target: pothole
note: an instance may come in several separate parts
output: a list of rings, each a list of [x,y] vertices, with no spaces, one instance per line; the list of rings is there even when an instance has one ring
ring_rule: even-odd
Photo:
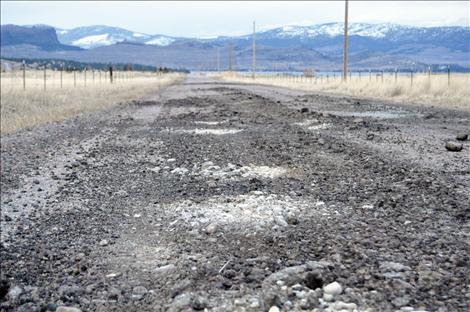
[[[330,124],[326,123],[321,123],[319,120],[315,119],[308,119],[301,122],[294,123],[294,125],[306,128],[310,131],[322,130],[327,129],[330,127]]]
[[[193,123],[200,125],[217,125],[225,123],[225,121],[196,121]]]
[[[235,134],[244,130],[240,129],[222,128],[216,129],[194,128],[196,129],[178,129],[174,130],[169,128],[169,132],[178,133],[187,133],[201,135],[208,135],[206,134],[217,135]]]
[[[380,119],[390,119],[413,116],[414,114],[404,111],[391,111],[387,112],[381,111],[369,111],[357,112],[335,111],[330,111],[332,112],[328,112],[328,113],[339,116],[348,117],[368,117]]]
[[[260,229],[264,227],[275,225],[281,227],[289,226],[289,224],[297,224],[301,215],[310,214],[315,214],[321,216],[328,216],[331,208],[321,201],[313,201],[302,199],[295,199],[287,195],[268,194],[260,191],[253,192],[233,197],[217,196],[209,198],[202,202],[198,203],[188,200],[168,204],[160,208],[168,211],[172,211],[176,213],[180,216],[180,220],[194,228],[199,228],[208,224],[229,225],[249,224]]]
[[[257,178],[272,179],[280,177],[288,173],[288,169],[284,167],[276,166],[272,167],[268,166],[247,165],[243,166],[237,165],[239,166],[229,163],[226,167],[222,167],[215,165],[212,161],[207,161],[200,165],[200,167],[196,168],[196,172],[195,175],[223,179],[230,179],[234,180],[241,179]]]

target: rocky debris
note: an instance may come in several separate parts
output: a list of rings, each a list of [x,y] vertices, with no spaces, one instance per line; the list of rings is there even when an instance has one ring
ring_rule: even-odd
[[[411,268],[400,263],[392,262],[382,262],[380,265],[379,269],[384,272],[388,272],[392,271],[399,272],[407,271],[411,270]]]
[[[307,95],[312,105],[308,114],[299,114],[298,101],[289,100],[290,94],[282,95],[282,106],[260,96],[248,102],[245,87],[190,83],[175,87],[176,100],[162,106],[123,106],[61,122],[36,127],[31,131],[20,131],[2,137],[1,174],[2,215],[9,215],[14,220],[2,223],[0,254],[3,283],[0,287],[0,311],[55,311],[58,306],[69,306],[88,311],[193,311],[197,309],[220,311],[268,311],[274,305],[282,311],[413,311],[418,310],[467,311],[469,299],[465,225],[468,220],[466,191],[469,185],[466,153],[448,155],[430,145],[449,133],[458,133],[470,115],[434,109],[425,110],[439,113],[432,123],[419,118],[401,117],[381,120],[366,114],[363,123],[353,125],[351,116],[341,117],[331,111],[359,112],[391,110],[378,100],[355,106],[333,97],[314,94]],[[226,120],[226,127],[245,130],[230,137],[166,132],[165,129],[193,129],[196,120]],[[335,281],[343,288],[339,295],[328,294],[322,289]],[[6,294],[15,285],[24,291],[14,301]],[[117,114],[140,117],[131,122],[121,122]],[[212,222],[219,228],[208,236],[204,230]],[[289,226],[275,224],[274,216],[281,216]],[[306,127],[327,124],[329,128],[310,131]],[[373,143],[366,141],[367,132],[375,133]],[[295,125],[308,117],[315,123]],[[89,137],[98,137],[100,144],[90,143]],[[11,235],[4,235],[3,227],[11,227]],[[103,240],[108,241],[105,248],[98,244]],[[50,183],[59,183],[57,191]]]
[[[323,290],[325,294],[333,295],[334,296],[338,295],[342,293],[342,289],[341,285],[337,282],[334,282],[327,285],[323,286]]]
[[[280,309],[276,306],[272,306],[270,307],[268,312],[280,312]]]
[[[138,300],[142,299],[148,292],[147,288],[146,288],[142,286],[137,286],[133,288],[132,293],[132,298]]]
[[[192,308],[197,311],[199,311],[203,310],[208,307],[209,304],[207,299],[205,297],[201,296],[195,296],[195,297],[192,302]]]
[[[468,134],[464,133],[460,133],[462,134],[458,134],[456,137],[456,140],[461,141],[466,141],[468,138]]]
[[[463,145],[461,143],[451,142],[453,141],[449,141],[445,144],[445,148],[449,151],[454,152],[458,152],[462,150],[463,149]]]
[[[278,225],[283,227],[287,227],[288,225],[287,221],[285,220],[283,216],[274,216],[274,222]]]
[[[217,224],[213,223],[210,224],[206,227],[204,231],[205,231],[205,233],[210,235],[215,233],[217,230]]]
[[[303,113],[308,113],[309,111],[309,109],[305,107],[301,108],[300,112]]]
[[[173,264],[169,264],[167,265],[161,266],[155,269],[155,274],[161,278],[162,277],[166,276],[175,272],[176,268],[177,267]]]
[[[59,306],[55,311],[56,312],[82,312],[82,310],[78,308],[72,307],[63,306]]]
[[[173,299],[173,301],[169,307],[168,307],[167,311],[172,312],[176,312],[185,311],[192,308],[192,303],[193,297],[191,293],[184,293],[177,296]]]
[[[108,240],[104,239],[100,241],[99,244],[101,246],[107,246],[109,244]]]
[[[8,290],[7,297],[9,300],[14,301],[18,299],[21,295],[23,293],[23,289],[20,287],[16,285],[14,286],[13,286]]]

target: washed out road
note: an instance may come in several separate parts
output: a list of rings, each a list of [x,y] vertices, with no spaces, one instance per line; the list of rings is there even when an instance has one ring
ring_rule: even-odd
[[[9,311],[238,311],[317,311],[470,311],[470,292],[470,141],[462,141],[463,151],[447,152],[444,143],[470,131],[470,112],[392,104],[380,101],[302,92],[266,86],[235,84],[193,74],[185,80],[158,92],[146,99],[118,105],[110,109],[1,136],[1,255],[0,311]]]

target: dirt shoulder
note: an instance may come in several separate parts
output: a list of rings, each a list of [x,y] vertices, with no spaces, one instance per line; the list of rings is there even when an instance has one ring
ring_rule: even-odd
[[[83,311],[267,311],[276,305],[281,311],[333,311],[337,310],[384,311],[423,309],[430,311],[464,311],[469,309],[469,275],[470,141],[463,141],[463,151],[448,152],[444,144],[462,133],[469,133],[470,113],[461,111],[391,105],[377,101],[313,94],[264,86],[252,86],[220,82],[201,77],[190,77],[145,100],[132,102],[94,114],[33,128],[2,137],[1,158],[2,227],[0,309],[7,311],[55,311],[58,306],[76,307]]]

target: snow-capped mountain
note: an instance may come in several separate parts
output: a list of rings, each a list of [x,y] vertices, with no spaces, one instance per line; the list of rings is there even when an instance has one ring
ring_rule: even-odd
[[[123,42],[129,42],[163,46],[167,45],[173,42],[175,39],[169,36],[157,35],[151,35],[132,31],[117,27],[112,27],[100,25],[81,27],[70,29],[56,29],[56,31],[59,41],[65,44],[71,45],[87,49],[111,45]]]
[[[267,36],[276,36],[282,38],[291,38],[295,37],[308,38],[314,38],[320,36],[326,36],[331,37],[342,36],[344,32],[344,23],[327,23],[323,24],[319,24],[310,26],[293,26],[289,25],[261,32],[263,34]],[[349,24],[348,34],[353,35],[372,38],[382,38],[386,36],[390,33],[399,30],[406,30],[413,29],[413,27],[388,23],[378,24],[356,23]]]

